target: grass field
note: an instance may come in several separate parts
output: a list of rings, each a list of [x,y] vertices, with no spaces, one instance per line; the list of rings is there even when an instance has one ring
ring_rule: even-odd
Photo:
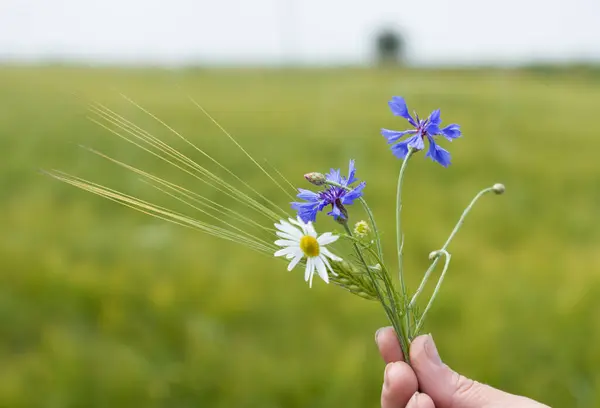
[[[318,280],[310,291],[299,269],[289,274],[280,262],[233,244],[147,216],[39,174],[37,168],[62,170],[168,205],[165,197],[138,180],[136,175],[78,147],[83,144],[202,192],[201,184],[86,119],[86,99],[101,102],[205,164],[201,155],[175,138],[169,131],[118,95],[124,93],[216,157],[268,197],[284,205],[289,201],[187,98],[191,94],[262,163],[263,158],[299,187],[305,172],[347,166],[348,158],[356,158],[359,177],[367,181],[366,195],[383,229],[388,260],[394,256],[394,194],[399,162],[392,157],[378,129],[403,129],[406,123],[388,113],[387,102],[392,95],[403,95],[422,115],[441,107],[444,123],[460,122],[465,136],[451,144],[442,142],[453,154],[453,164],[448,170],[420,156],[410,163],[406,182],[404,208],[406,274],[413,290],[427,266],[427,255],[443,243],[465,205],[478,190],[499,181],[508,186],[505,196],[486,196],[477,206],[451,247],[453,265],[425,329],[433,334],[445,362],[463,374],[511,392],[524,394],[554,406],[585,407],[600,406],[600,122],[596,122],[600,103],[600,79],[568,72],[361,70],[187,70],[183,71],[4,67],[0,74],[0,407],[377,407],[384,368],[373,341],[374,330],[387,323],[380,307]],[[214,191],[205,191],[208,196],[233,207],[234,203]],[[322,217],[321,230],[335,227]]]

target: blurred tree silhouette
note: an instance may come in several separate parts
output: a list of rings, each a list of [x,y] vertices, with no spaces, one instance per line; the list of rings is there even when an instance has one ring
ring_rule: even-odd
[[[377,61],[379,65],[399,65],[403,63],[405,59],[405,51],[406,43],[404,37],[398,32],[390,28],[384,28],[377,34],[375,42]]]

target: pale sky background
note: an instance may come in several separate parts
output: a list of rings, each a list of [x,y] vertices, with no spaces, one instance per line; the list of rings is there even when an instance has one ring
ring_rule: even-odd
[[[367,64],[372,56],[372,32],[384,25],[401,29],[407,37],[411,61],[418,64],[518,63],[531,61],[600,60],[600,0],[365,0],[31,0],[0,0],[0,59],[33,60],[45,57],[95,62],[155,63],[161,64],[202,63],[278,64],[283,63],[324,64]]]

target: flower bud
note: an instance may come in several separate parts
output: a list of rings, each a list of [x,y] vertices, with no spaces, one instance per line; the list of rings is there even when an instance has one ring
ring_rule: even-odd
[[[434,259],[439,257],[441,253],[440,252],[439,250],[435,250],[437,251],[432,251],[429,255],[429,260],[434,260]]]
[[[304,175],[304,178],[313,185],[320,186],[326,183],[326,176],[321,173],[316,172],[312,172]]]
[[[362,220],[358,222],[357,222],[354,227],[354,234],[359,238],[363,238],[367,236],[371,231],[369,225],[366,221]]]
[[[500,195],[504,193],[505,192],[505,188],[504,184],[498,183],[497,183],[493,185],[492,190],[495,194]]]

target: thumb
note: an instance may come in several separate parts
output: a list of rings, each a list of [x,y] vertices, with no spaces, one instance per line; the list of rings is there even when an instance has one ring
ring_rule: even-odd
[[[430,396],[434,403],[436,408],[448,408],[452,407],[471,408],[481,408],[495,406],[505,406],[527,408],[539,408],[545,406],[532,400],[507,393],[469,379],[457,373],[442,362],[432,337],[428,334],[416,338],[411,344],[410,353],[411,365],[416,374],[419,385],[419,391]]]

